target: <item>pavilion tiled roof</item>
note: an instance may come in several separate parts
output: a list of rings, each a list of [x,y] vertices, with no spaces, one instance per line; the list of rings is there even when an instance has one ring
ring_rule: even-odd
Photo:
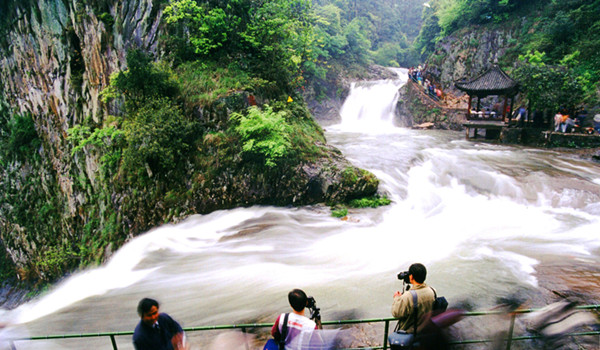
[[[490,95],[515,95],[518,91],[518,83],[512,79],[496,65],[477,77],[469,81],[463,81],[455,82],[455,86],[460,90],[464,91],[468,94],[483,97]]]

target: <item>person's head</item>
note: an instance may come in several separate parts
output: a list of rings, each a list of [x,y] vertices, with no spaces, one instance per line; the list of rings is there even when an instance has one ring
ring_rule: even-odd
[[[295,311],[300,312],[306,307],[307,303],[307,296],[304,291],[303,291],[299,289],[295,289],[291,291],[290,291],[288,295],[288,299],[291,306]]]
[[[427,272],[427,271],[424,265],[419,263],[415,263],[410,266],[408,271],[410,277],[412,274],[412,277],[416,283],[423,284],[426,278]]]
[[[148,298],[143,298],[138,304],[137,310],[138,314],[141,318],[142,322],[150,326],[151,326],[157,322],[159,313],[159,304],[156,300]]]

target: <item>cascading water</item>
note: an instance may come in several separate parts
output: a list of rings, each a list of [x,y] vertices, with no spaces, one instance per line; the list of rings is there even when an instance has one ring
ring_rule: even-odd
[[[120,249],[106,265],[70,276],[44,296],[3,315],[4,322],[14,325],[2,331],[1,337],[133,330],[138,318],[135,310],[138,300],[148,295],[162,301],[161,308],[189,327],[195,326],[273,321],[277,313],[288,309],[286,295],[290,289],[300,287],[315,297],[325,320],[347,317],[388,317],[393,292],[402,287],[395,274],[417,261],[424,263],[429,269],[427,281],[452,302],[467,300],[478,309],[493,307],[497,299],[517,291],[535,305],[537,293],[536,265],[552,260],[598,262],[600,254],[600,166],[551,151],[466,142],[461,133],[442,131],[418,131],[394,127],[392,121],[395,92],[405,81],[400,79],[355,85],[344,106],[341,124],[327,128],[328,141],[339,148],[356,165],[374,172],[381,181],[381,188],[393,201],[392,205],[375,209],[351,210],[347,221],[331,218],[329,208],[320,206],[297,208],[254,207],[220,211],[208,215],[192,217],[179,225],[165,225],[136,238]],[[21,342],[17,349],[110,349],[106,339]],[[118,349],[132,349],[130,337],[118,337]]]
[[[407,70],[399,68],[393,70],[398,75],[398,79],[389,79],[385,80],[356,82],[352,83],[350,93],[340,112],[342,120],[341,126],[348,131],[352,130],[361,132],[386,129],[393,125],[395,106],[398,99],[398,90],[407,80]]]

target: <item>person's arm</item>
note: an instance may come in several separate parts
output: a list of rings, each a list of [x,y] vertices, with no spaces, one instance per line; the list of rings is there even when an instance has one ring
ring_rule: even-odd
[[[279,330],[279,324],[281,315],[279,315],[276,320],[272,328],[271,333],[271,334],[275,340],[279,340],[281,336],[281,334]]]
[[[167,314],[162,313],[161,316],[165,316],[166,325],[173,336],[171,340],[174,350],[184,349],[184,333],[183,329],[180,324]]]
[[[392,316],[399,319],[402,319],[406,317],[406,315],[410,315],[410,311],[409,298],[403,297],[403,295],[398,292],[396,292],[392,306]]]
[[[183,350],[185,349],[184,338],[185,340],[184,335],[183,331],[178,333],[177,333],[172,337],[171,341],[174,350]]]

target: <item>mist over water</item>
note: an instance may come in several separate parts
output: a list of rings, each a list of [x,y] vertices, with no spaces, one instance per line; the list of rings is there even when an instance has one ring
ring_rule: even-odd
[[[373,209],[351,210],[347,222],[331,217],[329,208],[321,206],[294,208],[255,207],[220,211],[201,216],[194,216],[180,224],[162,226],[136,238],[120,249],[105,266],[74,274],[38,299],[2,315],[3,319],[16,325],[2,332],[1,337],[133,330],[138,320],[135,309],[140,298],[148,296],[160,300],[161,310],[170,314],[186,327],[255,322],[272,322],[277,314],[288,309],[287,291],[298,286],[314,297],[326,321],[349,315],[356,318],[389,317],[393,291],[403,288],[395,275],[417,261],[425,264],[429,272],[427,281],[450,301],[469,300],[480,310],[495,306],[496,299],[517,291],[533,298],[537,287],[535,265],[552,259],[600,261],[600,168],[598,164],[569,158],[553,151],[467,142],[462,133],[443,131],[418,131],[394,127],[392,122],[397,90],[405,81],[401,70],[399,79],[355,84],[342,110],[342,123],[326,129],[327,141],[339,148],[355,165],[371,171],[381,180],[380,188],[394,202],[389,206]],[[83,344],[89,348],[110,349],[110,340],[78,340],[21,342],[17,349],[81,349]],[[130,337],[117,338],[119,349],[132,349]]]

